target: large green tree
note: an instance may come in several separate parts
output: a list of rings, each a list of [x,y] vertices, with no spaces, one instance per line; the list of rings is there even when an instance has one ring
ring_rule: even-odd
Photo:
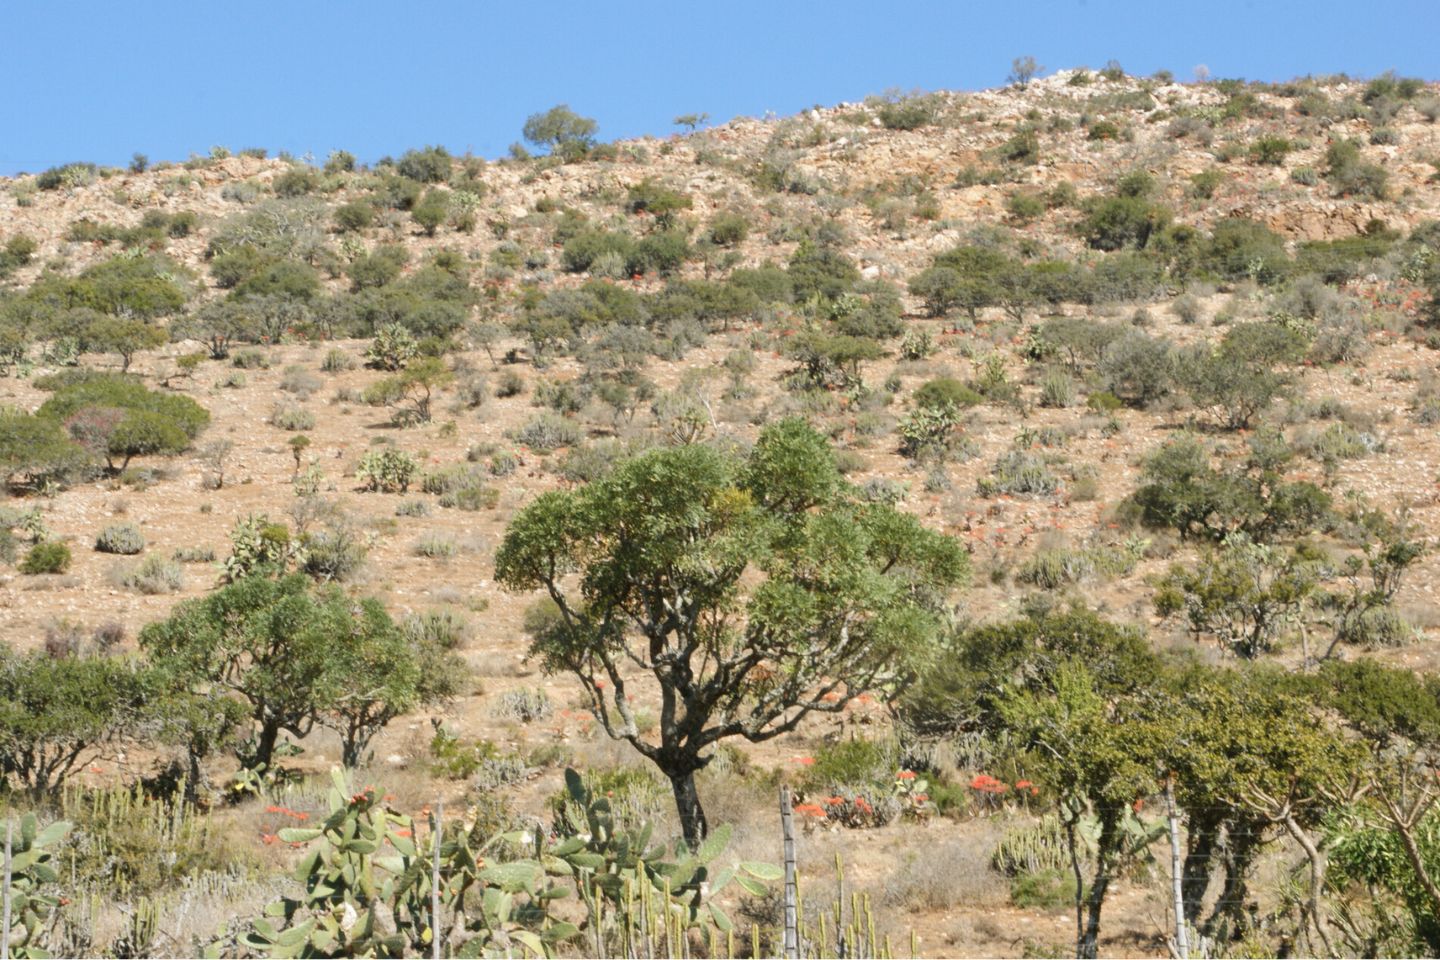
[[[1067,836],[1075,887],[1076,952],[1079,957],[1097,957],[1102,913],[1111,884],[1130,858],[1136,855],[1134,803],[1156,792],[1166,731],[1153,708],[1160,666],[1141,633],[1114,625],[1085,610],[974,628],[953,638],[936,666],[904,693],[900,710],[910,728],[925,734],[984,733],[997,743],[1009,743],[1016,762],[1055,796],[1061,825]],[[1088,883],[1082,881],[1081,824],[1095,826],[1093,873]]]
[[[652,451],[624,463],[608,477],[574,491],[545,493],[513,520],[496,558],[496,580],[512,590],[545,590],[550,615],[532,618],[533,650],[550,670],[571,672],[580,680],[591,709],[610,736],[627,741],[668,776],[687,843],[698,844],[708,830],[694,775],[710,761],[716,743],[737,736],[756,743],[787,733],[813,712],[836,713],[861,692],[906,682],[931,660],[940,630],[944,597],[968,576],[968,557],[957,543],[886,505],[867,504],[842,480],[824,438],[802,421],[790,419],[769,427],[744,460],[698,444]],[[636,713],[648,701],[659,701],[656,730],[643,732]]]

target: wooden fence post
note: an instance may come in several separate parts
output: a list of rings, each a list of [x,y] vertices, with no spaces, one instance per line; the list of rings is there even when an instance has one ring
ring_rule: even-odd
[[[1165,792],[1171,852],[1173,896],[1175,916],[1175,947],[1179,960],[1189,960],[1188,932],[1184,906],[1182,857],[1180,843],[1179,825],[1174,796],[1174,778],[1172,774],[1166,778]]]
[[[12,910],[11,885],[12,881],[12,835],[13,825],[7,810],[3,865],[3,883],[0,887],[0,899],[3,899],[3,909],[0,909],[0,960],[9,960],[10,952],[10,933]]]
[[[442,953],[442,937],[440,880],[441,846],[443,839],[443,799],[437,799],[432,828],[432,839],[434,846],[432,862],[432,892],[431,896],[432,956],[433,960],[440,960]]]
[[[784,874],[784,928],[783,955],[786,960],[797,960],[799,953],[797,904],[796,855],[793,816],[790,793],[788,786],[782,786],[780,792],[780,808],[783,842]]]

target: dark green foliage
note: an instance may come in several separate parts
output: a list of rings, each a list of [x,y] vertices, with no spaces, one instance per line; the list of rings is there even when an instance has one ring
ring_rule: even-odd
[[[395,169],[401,176],[420,183],[443,183],[449,179],[452,168],[452,157],[443,146],[436,145],[417,150],[413,149],[405,152],[395,164]]]
[[[1172,215],[1168,208],[1143,196],[1121,195],[1093,201],[1089,204],[1078,228],[1088,245],[1098,250],[1111,251],[1129,247],[1144,249],[1153,236],[1171,222]]]
[[[54,419],[0,409],[0,482],[39,486],[49,482],[63,482],[84,472],[90,459],[85,449],[71,440],[62,424]]]
[[[648,177],[639,183],[629,188],[626,207],[629,212],[636,214],[645,214],[655,217],[661,227],[667,229],[672,226],[679,212],[691,209],[692,201],[689,195],[669,187]]]
[[[13,234],[0,249],[0,280],[4,279],[15,270],[29,264],[38,248],[36,241],[26,234]]]
[[[1200,262],[1202,268],[1222,278],[1233,280],[1248,278],[1260,283],[1272,283],[1284,278],[1290,272],[1291,263],[1285,250],[1283,238],[1261,223],[1247,219],[1227,218],[1217,223],[1209,240],[1204,246]]]
[[[324,166],[324,173],[329,174],[351,173],[356,170],[357,160],[353,153],[343,150],[336,150],[329,155]]]
[[[67,545],[57,541],[43,541],[31,547],[20,564],[19,569],[22,574],[31,575],[65,573],[72,563],[72,554]]]
[[[72,383],[59,389],[39,409],[37,416],[65,426],[75,440],[94,454],[105,459],[113,470],[123,471],[132,457],[146,455],[172,455],[185,450],[209,422],[209,413],[190,397],[151,391],[138,382],[121,376],[98,374]]]
[[[1297,252],[1296,263],[1297,273],[1315,274],[1328,284],[1341,284],[1361,277],[1373,271],[1375,264],[1390,252],[1398,239],[1396,234],[1384,228],[1383,224],[1363,234],[1329,241],[1312,241],[1301,244]]]
[[[313,169],[303,166],[294,166],[275,177],[272,182],[272,186],[277,196],[284,198],[292,198],[307,195],[319,187],[319,177]]]
[[[789,340],[785,347],[785,355],[797,361],[799,365],[792,373],[798,383],[807,388],[821,389],[833,386],[846,386],[859,382],[859,367],[861,363],[884,356],[884,349],[873,340],[841,334],[830,334],[812,331],[799,334]]]
[[[409,259],[408,251],[401,244],[381,244],[366,254],[353,260],[348,271],[354,290],[358,291],[385,286],[397,280]]]
[[[333,215],[336,229],[341,232],[356,232],[361,231],[369,227],[374,223],[375,215],[374,207],[370,204],[362,201],[351,201],[337,207]]]
[[[1292,378],[1274,367],[1297,364],[1310,348],[1307,339],[1292,328],[1276,322],[1249,322],[1232,326],[1214,350],[1206,344],[1185,352],[1177,363],[1179,379],[1198,406],[1209,409],[1222,426],[1232,429],[1246,429],[1291,383]]]
[[[877,116],[886,129],[907,131],[919,129],[933,124],[938,120],[939,104],[936,97],[920,94],[887,98],[878,108]]]
[[[1262,165],[1278,166],[1282,164],[1287,154],[1293,149],[1293,145],[1289,139],[1277,136],[1266,136],[1259,138],[1250,145],[1248,152],[1252,162]]]
[[[14,787],[41,793],[57,790],[71,774],[84,767],[99,750],[138,730],[148,701],[155,692],[151,678],[127,657],[66,657],[55,659],[42,653],[22,654],[0,650],[0,774]]]
[[[1220,541],[1233,532],[1242,532],[1256,542],[1265,543],[1279,536],[1314,532],[1331,515],[1331,497],[1308,481],[1286,482],[1278,472],[1281,463],[1269,458],[1254,458],[1244,466],[1223,471],[1211,465],[1211,453],[1199,440],[1184,436],[1162,447],[1145,462],[1141,486],[1125,501],[1128,508],[1147,526],[1175,528],[1182,537]]]
[[[961,381],[946,376],[928,381],[916,390],[913,396],[914,403],[920,407],[936,407],[949,405],[959,408],[975,406],[982,402],[983,397]]]
[[[1107,391],[1130,405],[1144,407],[1169,393],[1175,385],[1175,359],[1173,345],[1167,340],[1152,337],[1138,330],[1131,330],[1123,333],[1106,344],[1099,358],[1096,369]]]
[[[450,200],[448,191],[430,189],[411,210],[412,218],[422,229],[427,236],[434,236],[440,225],[444,223],[449,213]]]
[[[709,235],[711,242],[722,247],[733,247],[743,242],[748,235],[750,227],[749,222],[745,217],[737,213],[722,213],[716,215],[711,221],[709,229]]]
[[[37,189],[46,190],[68,189],[86,185],[94,181],[98,175],[98,170],[95,164],[86,162],[76,162],[50,168],[39,174],[36,179]]]
[[[307,264],[290,259],[265,257],[252,262],[249,270],[234,285],[233,297],[238,298],[273,298],[307,303],[313,301],[321,291],[320,279],[316,270]]]
[[[578,115],[564,103],[545,112],[531,115],[525,122],[522,133],[525,139],[533,145],[546,148],[567,161],[582,159],[594,145],[594,136],[598,127],[595,120]]]
[[[801,421],[789,420],[767,427],[747,461],[738,461],[697,443],[649,452],[623,464],[605,478],[575,491],[544,494],[515,518],[496,557],[496,580],[513,590],[545,588],[557,605],[555,616],[533,636],[533,647],[549,669],[575,673],[592,708],[612,736],[626,739],[670,777],[687,842],[697,844],[708,831],[693,778],[721,739],[737,736],[760,742],[784,732],[814,710],[836,710],[854,695],[908,673],[934,641],[939,601],[968,570],[964,550],[890,507],[858,502],[842,483],[825,439]],[[659,730],[642,734],[616,672],[632,640],[668,654],[650,657],[664,706]],[[676,618],[659,599],[677,592],[694,599]],[[624,611],[643,611],[624,634],[611,626]],[[776,685],[758,701],[751,694],[756,682]],[[769,680],[753,675],[763,662]],[[570,572],[581,575],[572,589]]]
[[[1387,194],[1388,176],[1384,168],[1364,160],[1360,143],[1354,140],[1334,140],[1326,150],[1324,162],[1324,173],[1339,196],[1357,196],[1383,200]]]
[[[846,255],[837,250],[806,240],[799,245],[789,262],[787,268],[795,299],[802,302],[813,297],[832,300],[851,289],[860,279],[859,270]]]
[[[353,601],[336,587],[315,588],[301,575],[278,579],[253,574],[202,598],[181,602],[166,620],[148,625],[140,634],[140,644],[156,665],[187,686],[207,685],[236,695],[249,705],[255,737],[241,748],[246,766],[271,765],[281,732],[303,738],[316,723],[333,727],[342,737],[344,763],[356,765],[374,734],[394,717],[441,694],[438,685],[448,687],[455,672],[443,652],[413,648],[376,599]]]
[[[142,318],[153,318],[174,313],[184,306],[187,296],[176,281],[180,269],[164,258],[119,256],[87,268],[74,278],[47,272],[33,285],[27,295],[34,300],[72,308],[87,308],[101,313]]]

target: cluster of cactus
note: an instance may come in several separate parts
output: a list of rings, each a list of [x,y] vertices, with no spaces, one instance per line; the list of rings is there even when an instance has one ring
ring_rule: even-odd
[[[443,832],[437,852],[434,829],[424,844],[417,840],[415,820],[389,809],[370,788],[352,794],[341,772],[333,773],[329,817],[318,827],[281,830],[279,840],[293,844],[317,843],[294,871],[305,893],[271,903],[240,940],[243,948],[270,957],[429,954],[438,935],[448,954],[460,956],[553,956],[558,945],[581,937],[584,952],[597,956],[638,955],[643,943],[649,955],[682,955],[692,930],[701,929],[712,945],[722,933],[733,953],[733,923],[710,898],[733,879],[750,893],[765,894],[765,881],[780,878],[779,868],[750,862],[715,874],[709,864],[727,845],[729,830],[719,829],[694,853],[678,845],[675,860],[666,860],[663,845],[651,845],[651,828],[617,832],[606,799],[593,796],[574,771],[566,771],[567,786],[583,813],[579,823],[557,823],[558,837],[548,838],[539,831],[501,833],[484,841],[460,823]],[[584,908],[572,908],[573,920],[555,914],[554,906],[574,892]]]
[[[959,410],[953,404],[943,403],[918,407],[909,413],[899,426],[900,450],[902,454],[915,460],[932,459],[943,460],[957,440],[957,432],[960,422]]]
[[[1064,869],[1069,866],[1068,843],[1062,823],[1056,815],[1046,815],[1036,822],[1007,829],[992,851],[990,865],[998,874],[1012,878],[1027,874]]]
[[[418,342],[412,333],[400,323],[390,323],[379,327],[365,355],[367,365],[379,369],[393,372],[403,369],[409,361],[418,354]]]
[[[37,544],[49,538],[49,533],[45,526],[38,507],[24,511],[0,506],[0,559],[9,562],[14,560],[18,543],[23,541],[32,544]]]
[[[221,562],[222,578],[225,583],[234,582],[261,569],[283,572],[292,565],[302,561],[300,545],[291,538],[289,530],[284,524],[270,522],[265,514],[252,514],[237,522],[230,535],[232,547],[231,554]]]
[[[902,359],[909,361],[919,361],[925,359],[935,352],[934,342],[929,332],[922,328],[913,328],[904,335],[900,347],[900,355]]]
[[[57,821],[40,830],[35,813],[26,813],[17,823],[7,822],[6,829],[10,855],[8,888],[3,891],[8,913],[9,929],[2,931],[9,944],[9,956],[16,958],[36,958],[49,956],[40,946],[44,938],[44,932],[57,918],[62,899],[49,891],[59,879],[53,864],[55,846],[70,832],[71,824],[65,821]]]
[[[367,453],[360,462],[356,475],[363,483],[367,490],[391,493],[407,491],[418,471],[418,465],[414,459],[403,451],[392,449],[382,449]]]
[[[566,788],[572,802],[555,826],[563,839],[550,853],[568,868],[587,909],[588,948],[597,956],[680,955],[690,931],[697,930],[714,946],[716,933],[726,936],[727,952],[733,953],[734,924],[714,899],[732,881],[752,895],[765,895],[768,883],[781,879],[782,871],[774,865],[749,861],[716,871],[710,864],[726,850],[732,832],[728,824],[716,828],[693,852],[679,841],[670,860],[663,844],[651,845],[653,827],[647,823],[631,829],[618,828],[607,798],[595,796],[576,771],[566,770]]]

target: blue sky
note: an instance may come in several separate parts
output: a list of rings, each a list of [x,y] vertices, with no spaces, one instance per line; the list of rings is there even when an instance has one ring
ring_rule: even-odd
[[[51,0],[6,5],[0,58],[0,175],[79,159],[119,165],[139,150],[154,160],[180,160],[218,144],[324,155],[341,147],[368,161],[431,142],[493,158],[515,141],[526,116],[563,101],[599,122],[602,139],[671,132],[677,114],[704,111],[717,121],[852,100],[891,88],[972,89],[1003,83],[1013,56],[1028,54],[1050,69],[1117,60],[1132,74],[1166,68],[1187,80],[1199,63],[1215,77],[1278,80],[1311,73],[1375,74],[1390,69],[1435,80],[1440,74],[1440,10],[1435,1],[1265,0],[1026,0],[1022,2],[802,2],[733,0],[646,2],[352,2],[168,0]]]

